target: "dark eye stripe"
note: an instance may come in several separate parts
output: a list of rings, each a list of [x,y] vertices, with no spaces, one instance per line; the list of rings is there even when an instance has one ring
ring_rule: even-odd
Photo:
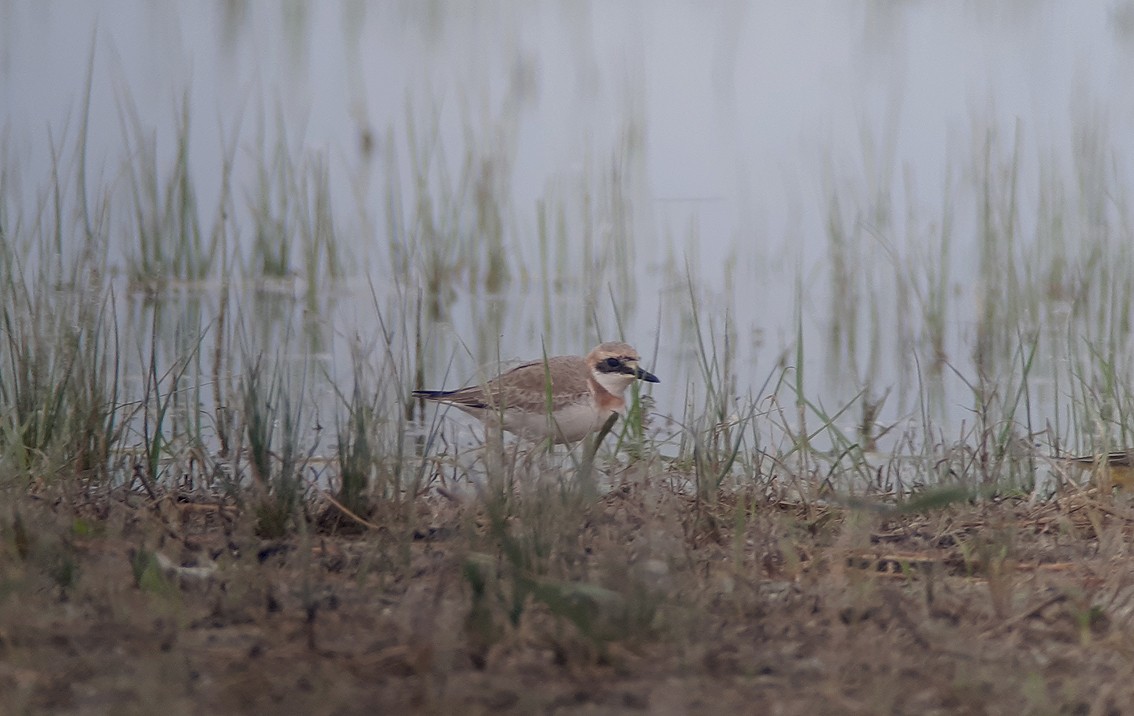
[[[602,372],[609,373],[620,372],[622,373],[635,374],[635,369],[628,366],[627,363],[632,363],[638,361],[639,357],[626,355],[627,356],[609,356],[596,364],[596,369]]]
[[[606,373],[614,373],[623,371],[624,367],[620,359],[612,356],[598,362],[596,366],[595,366],[598,371]]]

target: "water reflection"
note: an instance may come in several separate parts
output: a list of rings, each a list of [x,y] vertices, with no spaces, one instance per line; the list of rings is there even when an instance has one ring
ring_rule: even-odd
[[[1057,416],[1069,382],[1104,373],[1099,358],[1127,380],[1129,284],[1114,267],[1127,260],[1131,95],[1113,92],[1115,73],[1128,63],[1128,3],[1086,8],[1050,3],[792,3],[695,5],[406,3],[145,5],[122,1],[111,12],[80,5],[63,14],[29,2],[2,6],[3,234],[33,274],[44,261],[75,260],[74,243],[98,235],[111,274],[178,232],[208,240],[177,244],[205,263],[193,271],[138,263],[136,273],[196,283],[197,288],[165,284],[146,300],[120,288],[138,358],[129,375],[142,376],[151,351],[165,368],[185,361],[186,380],[232,382],[252,355],[270,354],[328,386],[352,384],[357,374],[356,339],[396,356],[386,378],[405,382],[419,358],[429,385],[456,385],[499,360],[581,351],[605,338],[659,346],[651,361],[673,379],[656,395],[658,411],[676,419],[723,396],[762,398],[767,376],[790,368],[795,389],[823,402],[852,434],[858,416],[882,426],[930,421],[955,432],[972,419],[974,386],[996,385],[1005,396],[1030,379],[1036,415]],[[322,415],[343,407],[333,388],[312,389]],[[223,371],[208,356],[212,339],[224,343]],[[92,87],[82,85],[93,42]],[[205,390],[204,414],[222,409]]]

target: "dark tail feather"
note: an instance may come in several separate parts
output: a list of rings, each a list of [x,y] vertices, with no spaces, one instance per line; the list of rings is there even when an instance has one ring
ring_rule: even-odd
[[[414,398],[429,399],[441,399],[452,396],[457,391],[435,390],[415,390],[411,393]]]
[[[457,390],[416,390],[412,392],[412,397],[420,399],[445,401],[464,406],[474,408],[488,409],[487,405],[480,401],[470,400],[466,398],[463,399],[457,395],[463,391],[459,389]]]

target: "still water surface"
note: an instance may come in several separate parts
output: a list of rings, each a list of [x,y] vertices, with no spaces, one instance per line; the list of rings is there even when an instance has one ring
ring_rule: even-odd
[[[149,298],[124,290],[116,297],[139,358],[154,326],[171,361],[213,325],[221,300],[231,301],[252,351],[288,345],[295,360],[318,363],[310,389],[324,417],[339,408],[332,386],[350,383],[352,345],[376,351],[379,311],[396,342],[411,342],[418,301],[422,308],[429,387],[457,386],[490,361],[579,351],[622,333],[663,381],[653,392],[658,413],[678,419],[705,394],[692,308],[705,340],[731,356],[730,392],[755,398],[767,379],[802,360],[808,396],[833,411],[861,394],[891,393],[882,423],[919,419],[926,405],[944,435],[970,421],[980,342],[987,331],[1041,336],[1031,407],[1039,424],[1059,416],[1059,371],[1069,371],[1069,342],[1113,338],[1128,353],[1129,328],[1101,337],[1073,324],[1075,288],[1094,280],[1079,246],[1099,246],[1110,262],[1130,260],[1126,200],[1134,138],[1134,2],[1004,2],[532,3],[508,2],[80,2],[0,1],[0,114],[8,216],[40,216],[54,161],[78,135],[90,71],[89,125],[85,153],[88,197],[107,197],[106,259],[123,275],[137,248],[127,167],[139,161],[139,126],[163,178],[175,159],[181,109],[188,117],[191,176],[204,226],[214,226],[228,191],[226,263],[200,285]],[[259,173],[279,152],[291,158],[297,177],[327,175],[340,271],[307,273],[301,241],[285,257],[294,279],[254,292]],[[1058,275],[1028,275],[1010,290],[1039,303],[990,328],[980,321],[1001,290],[999,270],[1031,262]],[[1011,348],[983,368],[993,380],[1019,369]],[[992,234],[1009,236],[992,260],[986,254]],[[235,276],[234,291],[222,300],[217,286]],[[231,186],[221,184],[226,157],[233,163]]]

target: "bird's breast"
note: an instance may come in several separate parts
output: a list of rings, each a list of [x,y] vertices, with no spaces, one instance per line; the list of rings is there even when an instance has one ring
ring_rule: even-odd
[[[561,406],[549,417],[546,412],[523,412],[505,413],[503,427],[508,431],[531,438],[550,438],[556,442],[577,442],[600,428],[610,414],[618,411],[600,407],[590,400]]]

